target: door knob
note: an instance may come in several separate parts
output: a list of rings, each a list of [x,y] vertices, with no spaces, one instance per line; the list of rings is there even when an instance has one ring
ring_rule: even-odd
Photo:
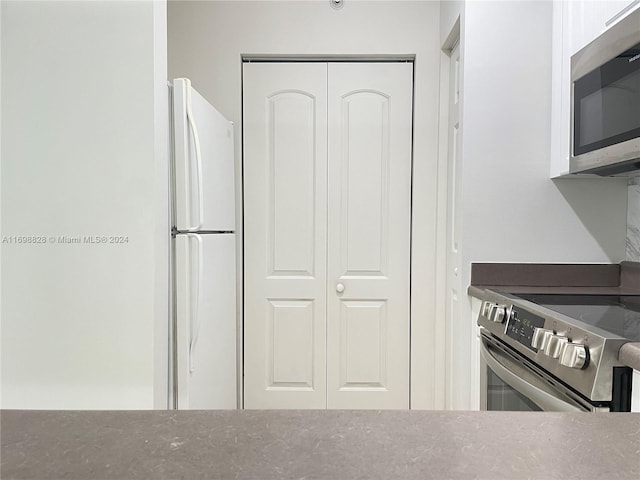
[[[339,293],[343,293],[345,289],[345,288],[344,284],[340,283],[339,282],[336,286],[336,291]]]

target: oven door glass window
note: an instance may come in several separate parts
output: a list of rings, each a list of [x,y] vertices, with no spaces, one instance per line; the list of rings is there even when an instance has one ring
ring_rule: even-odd
[[[492,411],[543,411],[536,404],[506,383],[501,380],[491,369],[487,367],[487,410]]]

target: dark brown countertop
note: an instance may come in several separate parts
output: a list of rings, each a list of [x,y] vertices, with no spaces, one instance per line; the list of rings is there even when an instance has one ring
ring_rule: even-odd
[[[1,475],[3,479],[282,479],[464,479],[475,478],[498,479],[640,479],[640,414],[612,413],[559,413],[384,411],[124,411],[117,412],[10,411],[1,411]]]
[[[542,286],[504,285],[470,285],[467,290],[468,294],[477,298],[481,298],[485,289],[499,290],[517,295],[518,294],[548,294],[571,295],[638,295],[640,292],[628,290],[622,290],[618,287],[579,287],[557,286],[550,286],[546,287]]]
[[[473,263],[471,270],[471,284],[468,291],[470,295],[479,297],[485,288],[502,290],[510,293],[551,294],[612,295],[640,295],[640,262],[623,262],[619,264],[539,264],[517,263]]]

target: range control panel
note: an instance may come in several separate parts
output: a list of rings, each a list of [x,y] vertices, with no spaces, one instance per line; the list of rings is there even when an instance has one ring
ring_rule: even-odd
[[[593,327],[577,318],[557,312],[547,307],[509,293],[490,289],[485,289],[476,325],[482,328],[482,338],[490,337],[509,347],[515,358],[522,357],[541,372],[546,372],[590,400],[608,402],[612,400],[614,367],[623,367],[617,358],[620,347],[629,340],[615,334]]]
[[[543,328],[545,320],[543,318],[516,306],[513,306],[507,322],[505,334],[509,337],[517,341],[528,348],[536,352],[538,351],[537,347],[532,344],[535,329]]]
[[[557,362],[562,366],[576,369],[585,369],[589,364],[590,358],[588,346],[579,342],[575,342],[566,335],[545,327],[545,318],[517,305],[498,303],[490,301],[484,301],[481,314],[494,325],[499,324],[504,324],[504,330],[500,332],[513,341],[523,346],[535,354],[539,353]]]

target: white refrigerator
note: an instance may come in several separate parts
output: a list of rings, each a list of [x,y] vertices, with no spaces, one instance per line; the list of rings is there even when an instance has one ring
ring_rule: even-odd
[[[233,124],[227,120],[194,89],[188,79],[179,78],[172,81],[172,160],[171,259],[171,310],[169,406],[175,409],[235,409],[237,404],[236,329],[236,265]]]

